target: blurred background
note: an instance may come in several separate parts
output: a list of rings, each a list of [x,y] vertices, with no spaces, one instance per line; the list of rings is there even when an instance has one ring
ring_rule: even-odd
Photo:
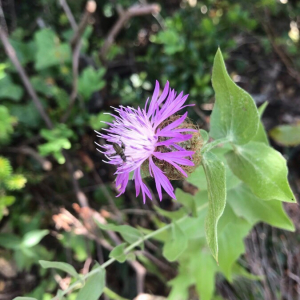
[[[30,295],[42,300],[48,300],[54,297],[58,288],[64,289],[70,284],[70,277],[40,268],[38,260],[56,260],[70,263],[78,270],[86,272],[94,260],[101,262],[107,260],[111,242],[116,236],[101,235],[89,220],[92,215],[101,221],[108,219],[118,223],[151,228],[159,221],[150,201],[144,205],[141,199],[136,199],[133,183],[129,185],[125,194],[117,198],[114,183],[114,168],[102,162],[103,156],[96,150],[94,130],[101,130],[105,125],[100,121],[110,121],[111,106],[126,105],[138,107],[151,95],[156,79],[163,85],[168,79],[172,87],[190,95],[188,101],[196,105],[189,109],[189,117],[203,129],[209,130],[209,116],[213,107],[214,95],[210,80],[213,59],[218,47],[222,49],[229,73],[235,82],[251,94],[259,107],[268,100],[263,119],[272,145],[287,158],[290,172],[290,182],[298,200],[300,185],[300,45],[299,40],[300,18],[300,0],[264,0],[242,1],[208,0],[121,1],[49,0],[24,1],[18,0],[1,0],[0,93],[0,299],[10,300],[19,295]],[[285,207],[297,227],[297,233],[289,233],[259,223],[245,240],[247,250],[240,260],[253,274],[261,276],[262,280],[243,279],[230,283],[220,276],[216,277],[216,299],[300,299],[300,220],[298,207],[286,204]],[[140,292],[167,297],[171,288],[167,282],[176,277],[176,263],[170,264],[162,257],[158,242],[146,243],[147,252],[134,263],[114,264],[109,267],[107,275],[108,287],[119,295],[107,292],[102,299],[132,299]],[[163,202],[153,202],[167,210],[173,210],[177,207],[165,194]],[[199,299],[192,288],[188,299]],[[76,299],[76,292],[67,298]]]

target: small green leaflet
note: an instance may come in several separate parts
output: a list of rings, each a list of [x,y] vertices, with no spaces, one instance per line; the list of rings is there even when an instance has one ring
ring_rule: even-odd
[[[210,135],[215,139],[228,137],[233,143],[242,145],[247,143],[255,136],[258,129],[259,121],[259,115],[255,103],[250,95],[242,89],[236,85],[227,73],[224,61],[220,49],[218,49],[214,61],[212,78],[212,82],[215,93],[216,102],[211,117],[211,128]]]
[[[287,180],[287,176],[288,172],[285,159],[283,157],[279,152],[264,144],[259,142],[251,142],[242,146],[236,146],[234,150],[228,152],[225,156],[227,160],[228,164],[235,176],[247,184],[256,196],[264,200],[277,200],[289,202],[295,202],[295,198],[291,190]]]
[[[143,236],[140,231],[139,231],[135,228],[128,225],[122,225],[106,224],[102,224],[95,220],[95,221],[100,228],[104,230],[108,230],[112,231],[119,232],[123,238],[127,243],[131,244],[143,238]]]
[[[102,295],[105,285],[105,269],[100,268],[97,272],[88,278],[84,286],[80,290],[76,298],[76,300],[98,300],[101,295]]]
[[[164,245],[163,252],[164,257],[170,261],[174,261],[184,252],[187,247],[187,238],[184,233],[176,223],[174,222],[172,225],[170,238],[166,242]]]
[[[78,274],[73,266],[69,264],[63,262],[49,261],[40,260],[39,262],[42,267],[46,269],[49,268],[51,268],[58,269],[67,273],[71,275],[72,277],[77,278],[79,277],[79,274]]]
[[[122,263],[126,261],[126,256],[125,249],[127,244],[125,243],[123,243],[118,245],[110,252],[109,257],[111,258],[115,258],[118,262]]]
[[[34,230],[25,234],[23,238],[22,245],[22,246],[27,247],[32,247],[38,244],[42,239],[42,238],[46,236],[49,232],[48,230]]]
[[[300,124],[296,124],[292,125],[281,125],[274,128],[269,132],[271,137],[279,144],[285,146],[295,146],[300,144]]]
[[[226,202],[226,188],[225,167],[223,162],[219,160],[217,156],[210,152],[206,152],[203,157],[202,163],[205,173],[207,181],[209,203],[208,212],[206,219],[205,226],[207,242],[214,257],[218,262],[218,250],[217,227],[218,221],[222,214],[224,210]]]
[[[295,231],[294,225],[284,210],[281,202],[277,200],[273,200],[265,201],[255,196],[248,187],[244,184],[240,184],[235,188],[229,191],[228,192],[228,203],[232,208],[236,215],[245,219],[253,226],[258,222],[264,222],[276,227],[279,228],[291,231]]]

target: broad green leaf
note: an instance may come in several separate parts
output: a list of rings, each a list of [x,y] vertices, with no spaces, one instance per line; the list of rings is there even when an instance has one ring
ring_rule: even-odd
[[[105,68],[101,68],[97,70],[96,71],[93,67],[89,67],[84,69],[82,73],[80,75],[78,81],[78,91],[81,96],[85,99],[83,100],[89,100],[90,96],[96,91],[100,90],[104,87],[106,83],[103,77],[106,71],[106,69]]]
[[[228,152],[225,156],[232,171],[235,175],[249,186],[254,194],[258,197],[265,200],[277,200],[289,202],[295,202],[295,198],[291,190],[287,180],[287,176],[288,172],[285,159],[283,157],[279,152],[268,146],[262,143],[256,142],[251,142],[242,146],[236,146],[235,150]]]
[[[0,78],[0,99],[10,99],[15,101],[19,101],[22,98],[23,94],[23,88],[18,85],[14,84],[10,76],[8,75],[3,76],[5,77]]]
[[[48,230],[34,230],[25,234],[23,238],[22,245],[22,246],[27,247],[27,248],[32,247],[38,244],[49,232]]]
[[[200,166],[196,168],[196,169],[187,179],[188,182],[198,187],[200,191],[201,190],[207,190],[207,183],[204,170],[201,166]]]
[[[119,245],[118,245],[110,252],[109,257],[111,258],[115,258],[118,262],[122,263],[126,261],[126,257],[125,250],[127,243],[123,243]]]
[[[237,216],[239,216],[245,219],[252,225],[254,225],[258,222],[262,221],[276,227],[287,230],[293,231],[295,230],[294,225],[284,210],[281,202],[277,200],[264,201],[261,199],[257,198],[245,184],[241,184],[235,188],[229,191],[227,196],[228,202]]]
[[[100,268],[98,272],[89,277],[86,282],[82,289],[81,288],[76,298],[76,300],[98,300],[101,295],[102,295],[105,285],[105,269]]]
[[[96,220],[95,220],[97,224],[100,228],[104,230],[108,230],[118,232],[120,233],[124,240],[130,244],[131,244],[143,238],[143,235],[135,228],[128,225],[123,225],[105,224],[105,225],[100,223]]]
[[[184,232],[182,231],[175,221],[172,225],[171,230],[171,234],[169,240],[166,241],[163,248],[163,254],[165,258],[172,262],[176,260],[185,250],[187,246],[187,239]]]
[[[219,160],[217,156],[210,152],[206,152],[203,157],[202,163],[205,173],[207,181],[208,191],[208,195],[209,203],[208,212],[205,224],[207,242],[215,259],[218,261],[218,248],[217,231],[217,227],[218,221],[222,214],[224,210],[226,202],[226,188],[225,167],[223,162]]]
[[[179,269],[179,273],[175,278],[168,282],[168,283],[171,287],[171,291],[167,299],[170,300],[182,300],[189,299],[189,286],[193,285],[193,280],[192,276],[187,276],[187,271],[190,271],[185,269],[182,272],[180,267]]]
[[[21,238],[16,235],[7,233],[1,233],[0,236],[0,246],[4,248],[11,249],[18,249],[20,246],[22,242]]]
[[[218,241],[219,245],[219,264],[220,268],[228,280],[232,282],[232,267],[234,263],[245,250],[245,246],[243,240],[251,229],[252,226],[248,222],[241,218],[236,217],[233,213],[233,217],[230,212],[229,221],[223,228],[218,227],[219,231]],[[227,211],[231,211],[231,207],[227,205],[223,215],[222,216],[226,217]],[[221,225],[221,221],[220,219],[219,225]]]
[[[44,268],[51,268],[58,269],[67,273],[71,275],[72,277],[76,278],[80,277],[79,276],[74,267],[71,265],[67,263],[61,262],[51,261],[39,260],[40,265]]]
[[[57,35],[50,29],[40,29],[35,35],[35,40],[37,48],[35,60],[35,66],[36,70],[41,70],[53,66],[65,64],[71,60],[71,49],[68,43],[61,43]]]
[[[175,193],[177,201],[179,202],[191,212],[193,217],[197,217],[198,216],[197,207],[197,195],[194,196],[190,194],[186,193],[179,189],[176,189],[176,193]],[[199,205],[199,202],[198,203]]]
[[[256,134],[252,140],[252,141],[261,142],[267,145],[269,145],[268,137],[263,124],[260,120],[258,130]],[[265,102],[265,103],[261,105],[258,109],[258,110],[260,117],[261,118],[268,104],[268,102]]]
[[[251,140],[255,136],[258,129],[259,121],[259,115],[255,103],[249,94],[235,84],[228,74],[224,62],[220,49],[218,49],[214,61],[212,79],[213,89],[214,87],[216,102],[211,117],[211,128],[210,135],[215,139],[223,138],[226,137],[236,144],[245,144]]]
[[[192,273],[196,281],[195,283],[197,292],[198,292],[201,300],[211,300],[214,293],[215,287],[215,276],[217,269],[216,263],[213,259],[210,253],[204,248],[197,253],[194,258],[190,260],[191,265]]]
[[[300,144],[300,122],[299,124],[291,125],[281,125],[274,128],[269,132],[271,137],[279,144],[283,145],[284,146],[295,146]]]
[[[186,208],[183,207],[175,211],[168,211],[164,210],[157,206],[154,206],[155,211],[156,211],[161,215],[170,219],[173,221],[177,220],[181,218],[187,214],[187,212]]]

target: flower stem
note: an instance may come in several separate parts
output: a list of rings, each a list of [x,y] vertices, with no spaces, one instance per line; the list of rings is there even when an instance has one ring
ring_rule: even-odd
[[[87,280],[88,278],[97,273],[100,272],[115,261],[117,260],[114,258],[110,258],[110,259],[101,265],[95,268],[85,275],[81,277],[82,278],[71,285],[65,290],[60,293],[60,296],[63,296],[75,289],[82,287],[82,282]],[[125,248],[124,252],[127,253],[134,249],[137,246],[144,242],[144,241],[149,239],[166,230],[171,227],[174,223],[170,223],[146,235],[142,238],[133,243],[126,248]],[[208,206],[208,201],[201,206],[197,208],[198,212],[204,209]],[[180,223],[189,217],[189,215],[186,215],[177,221],[177,223]],[[51,299],[52,300],[58,300],[57,296]]]
[[[223,144],[227,143],[231,141],[229,137],[225,137],[225,138],[218,139],[213,141],[213,142],[207,144],[201,149],[201,153],[204,154],[204,153],[209,151],[217,146],[221,144]]]

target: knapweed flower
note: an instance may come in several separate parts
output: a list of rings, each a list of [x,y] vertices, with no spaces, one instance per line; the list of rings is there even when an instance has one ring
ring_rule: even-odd
[[[116,185],[120,192],[119,196],[124,193],[131,173],[133,174],[132,178],[135,182],[136,196],[138,196],[141,190],[144,204],[147,196],[151,199],[153,198],[141,175],[147,173],[155,180],[156,187],[160,200],[162,200],[162,187],[172,198],[176,199],[173,186],[169,180],[176,179],[181,179],[187,176],[200,162],[200,154],[201,138],[197,129],[187,118],[187,112],[182,115],[177,115],[178,112],[184,108],[192,105],[184,105],[188,97],[181,92],[178,96],[173,89],[169,88],[169,82],[167,82],[161,94],[159,84],[156,80],[156,85],[150,103],[148,98],[144,108],[137,108],[127,107],[113,108],[118,115],[111,114],[115,120],[111,123],[106,123],[110,126],[105,133],[98,133],[98,137],[105,139],[107,143],[103,145],[96,144],[102,149],[98,150],[105,155],[108,160],[107,163],[115,165],[117,169]]]

